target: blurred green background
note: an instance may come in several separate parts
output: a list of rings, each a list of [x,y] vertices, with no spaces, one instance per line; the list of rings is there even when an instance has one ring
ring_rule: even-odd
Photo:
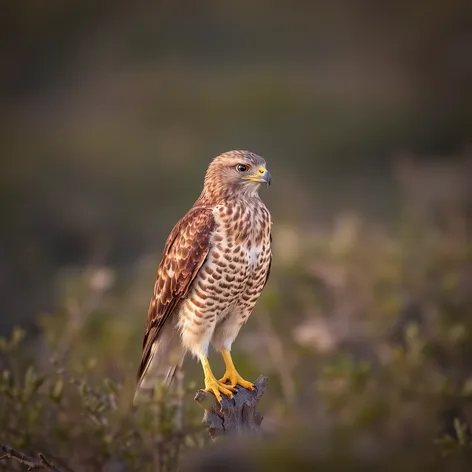
[[[235,345],[235,353],[248,376],[264,373],[272,376],[265,409],[274,421],[291,422],[301,411],[311,411],[310,426],[353,425],[400,438],[406,427],[413,428],[412,437],[439,437],[459,417],[466,419],[470,393],[470,318],[472,283],[470,224],[472,196],[472,3],[468,0],[375,2],[371,1],[291,1],[185,2],[21,0],[4,4],[1,18],[0,133],[1,155],[0,182],[0,333],[8,336],[15,324],[26,328],[32,342],[24,363],[34,357],[36,368],[48,370],[46,358],[52,353],[71,369],[85,363],[94,371],[90,379],[109,376],[123,385],[125,399],[131,395],[148,304],[162,247],[174,223],[187,211],[200,192],[206,167],[213,157],[230,149],[248,149],[264,156],[273,176],[273,186],[262,194],[274,218],[274,260],[271,280],[254,314]],[[32,428],[27,444],[48,449]],[[428,388],[411,393],[410,379],[419,377]],[[186,370],[201,384],[201,373],[192,361]],[[406,359],[397,360],[397,346]],[[427,405],[423,416],[417,405]]]

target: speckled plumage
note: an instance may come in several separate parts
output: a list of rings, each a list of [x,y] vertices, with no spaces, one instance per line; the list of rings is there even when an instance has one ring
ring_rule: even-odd
[[[242,325],[247,321],[268,279],[271,262],[271,218],[268,210],[259,196],[253,173],[265,171],[265,162],[260,156],[246,151],[231,151],[215,158],[208,168],[202,193],[188,213],[177,223],[168,238],[158,270],[153,296],[150,303],[148,318],[143,344],[143,354],[138,376],[138,388],[151,388],[158,377],[164,377],[169,381],[187,351],[198,357],[207,356],[210,342],[217,350],[230,349]],[[241,163],[250,167],[246,173],[237,174]]]

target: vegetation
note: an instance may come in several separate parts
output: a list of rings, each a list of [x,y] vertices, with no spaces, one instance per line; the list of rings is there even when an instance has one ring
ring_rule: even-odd
[[[472,408],[472,305],[471,186],[472,70],[470,38],[471,0],[382,2],[251,2],[150,2],[16,1],[4,5],[1,48],[4,68],[0,80],[0,303],[0,442],[37,459],[39,452],[63,471],[175,470],[179,465],[190,470],[231,469],[321,469],[323,465],[377,465],[379,470],[420,469],[419,463],[454,470],[470,459]],[[175,392],[157,391],[155,402],[135,408],[131,405],[144,325],[160,250],[172,226],[197,198],[209,159],[234,147],[249,149],[265,157],[274,180],[271,188],[261,190],[274,218],[274,259],[271,278],[254,313],[234,346],[235,363],[246,378],[268,375],[271,380],[260,404],[269,441],[211,446],[201,423],[201,409],[193,400],[194,391],[202,385],[202,372],[196,361],[186,361],[184,378]],[[23,470],[25,466],[6,458],[0,461],[0,470]],[[218,373],[224,368],[217,354],[211,360]]]
[[[385,230],[353,215],[340,216],[329,231],[297,233],[291,227],[274,228],[275,254],[287,245],[292,249],[277,261],[269,284],[253,317],[238,339],[236,350],[239,367],[249,378],[263,372],[271,378],[260,408],[266,413],[265,428],[282,439],[287,431],[326,446],[325,452],[314,447],[303,460],[317,461],[331,450],[330,442],[343,438],[353,459],[382,460],[399,449],[430,461],[449,461],[453,464],[472,454],[472,444],[469,427],[472,395],[472,320],[463,315],[472,309],[470,269],[472,250],[465,234],[457,231],[458,226],[420,226],[407,218],[394,229]],[[187,361],[185,387],[169,393],[159,389],[153,402],[135,409],[131,405],[136,365],[144,320],[143,299],[137,286],[120,284],[109,269],[97,268],[65,277],[62,308],[55,314],[40,316],[41,336],[31,339],[19,328],[0,342],[2,361],[0,400],[2,442],[29,453],[40,452],[66,470],[101,470],[108,467],[126,470],[174,470],[180,460],[209,441],[201,425],[201,412],[191,399],[201,375],[195,362]],[[305,450],[285,444],[289,463]],[[151,280],[148,267],[142,264],[136,285]],[[269,443],[256,450],[263,455]],[[12,463],[1,464],[11,471]]]

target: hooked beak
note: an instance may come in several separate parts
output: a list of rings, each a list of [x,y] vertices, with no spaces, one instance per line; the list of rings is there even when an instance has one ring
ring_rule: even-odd
[[[248,180],[253,182],[262,183],[266,183],[269,187],[271,183],[271,175],[270,173],[265,167],[261,166],[257,171],[255,174],[242,177],[243,180]]]

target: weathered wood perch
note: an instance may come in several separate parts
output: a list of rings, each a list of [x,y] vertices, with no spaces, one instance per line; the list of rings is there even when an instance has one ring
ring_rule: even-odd
[[[210,437],[214,440],[223,435],[228,434],[261,434],[261,424],[263,417],[257,408],[259,401],[263,394],[268,384],[268,378],[264,376],[260,376],[254,384],[256,390],[252,391],[238,386],[236,391],[233,395],[233,399],[230,399],[223,395],[222,404],[218,402],[213,394],[208,392],[198,391],[194,399],[205,409],[203,422],[208,428]]]

